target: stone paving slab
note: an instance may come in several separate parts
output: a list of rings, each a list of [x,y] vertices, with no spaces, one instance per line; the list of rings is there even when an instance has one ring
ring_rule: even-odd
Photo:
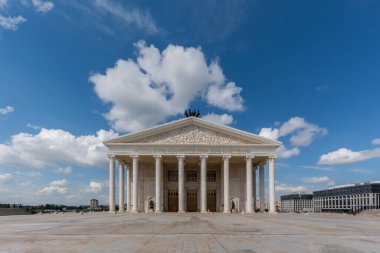
[[[275,215],[265,214],[223,214],[219,213],[209,214],[192,213],[180,214],[169,213],[157,214],[127,214],[91,213],[87,214],[51,214],[27,216],[6,216],[0,217],[0,252],[174,252],[327,252],[380,252],[380,217],[364,216],[354,216],[338,214],[279,214]]]

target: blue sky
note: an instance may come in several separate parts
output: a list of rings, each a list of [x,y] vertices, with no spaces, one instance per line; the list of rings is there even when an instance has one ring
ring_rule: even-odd
[[[380,153],[380,71],[380,3],[376,1],[180,1],[127,1],[105,0],[88,1],[0,0],[0,202],[86,204],[91,197],[106,203],[108,173],[103,139],[182,117],[181,111],[189,106],[199,108],[205,119],[280,140],[285,144],[279,149],[276,169],[277,195],[297,191],[308,192],[333,185],[380,179],[379,161]]]

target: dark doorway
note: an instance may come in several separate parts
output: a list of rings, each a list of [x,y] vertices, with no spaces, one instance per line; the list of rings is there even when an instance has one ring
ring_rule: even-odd
[[[216,190],[214,189],[208,189],[207,194],[207,209],[211,212],[216,212]]]
[[[197,189],[187,189],[187,212],[197,212]]]
[[[168,190],[168,212],[177,212],[178,210],[178,190],[176,189],[170,189],[172,190]]]

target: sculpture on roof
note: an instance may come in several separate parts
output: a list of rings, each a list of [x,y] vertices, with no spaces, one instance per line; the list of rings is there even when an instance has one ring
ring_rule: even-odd
[[[200,117],[200,113],[199,110],[192,110],[189,108],[190,109],[186,109],[184,113],[185,117]]]

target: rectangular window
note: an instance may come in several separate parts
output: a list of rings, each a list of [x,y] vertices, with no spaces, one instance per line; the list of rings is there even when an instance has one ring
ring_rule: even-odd
[[[177,181],[178,179],[178,171],[170,170],[168,172],[168,181]]]
[[[197,190],[195,189],[187,189],[187,197],[197,197]]]
[[[216,182],[216,171],[207,171],[207,182]]]
[[[195,170],[188,170],[187,173],[187,182],[197,182],[197,171]]]
[[[214,189],[208,189],[207,192],[207,196],[210,197],[216,197],[216,190]]]
[[[168,190],[168,197],[178,197],[178,190],[174,189],[170,190]]]

